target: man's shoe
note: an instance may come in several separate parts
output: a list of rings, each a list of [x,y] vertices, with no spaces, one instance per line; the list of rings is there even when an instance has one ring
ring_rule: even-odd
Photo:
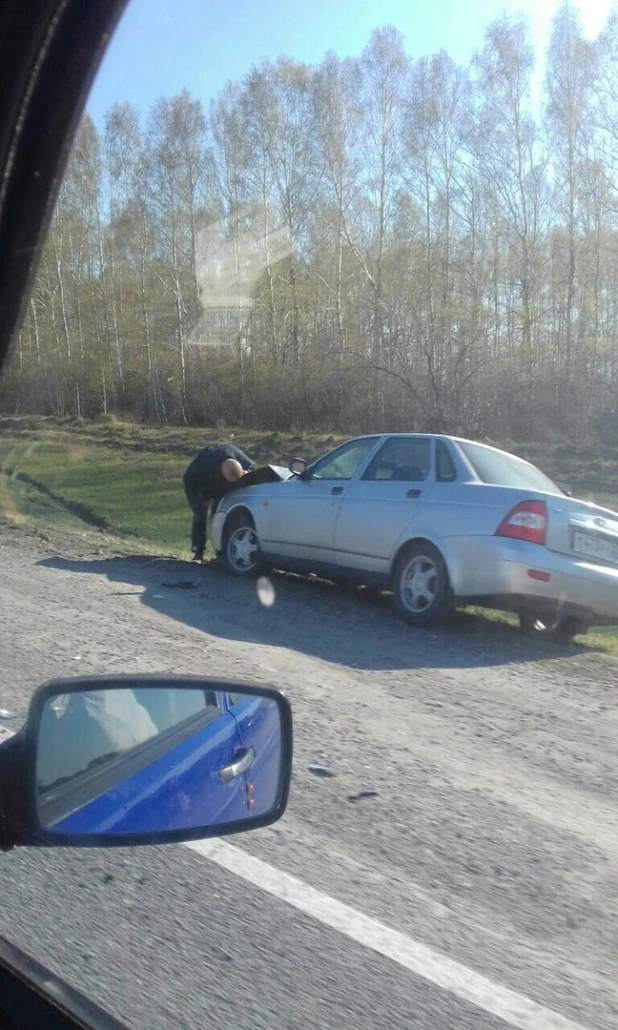
[[[203,564],[204,556],[203,551],[194,550],[192,560]]]

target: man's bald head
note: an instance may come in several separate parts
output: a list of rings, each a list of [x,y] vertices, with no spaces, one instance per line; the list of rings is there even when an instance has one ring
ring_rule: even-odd
[[[239,461],[235,459],[230,458],[223,460],[221,467],[221,474],[226,481],[231,483],[236,482],[245,475],[245,471]]]

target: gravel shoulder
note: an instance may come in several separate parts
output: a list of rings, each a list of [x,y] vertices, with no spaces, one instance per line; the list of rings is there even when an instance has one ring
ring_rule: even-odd
[[[618,952],[618,663],[591,650],[525,642],[510,628],[463,617],[445,632],[414,631],[400,623],[386,603],[346,594],[327,584],[274,575],[275,604],[264,608],[254,585],[228,579],[215,569],[157,557],[118,555],[102,536],[100,543],[0,525],[0,650],[3,660],[0,707],[24,709],[34,685],[53,676],[119,671],[205,674],[271,683],[289,692],[295,716],[295,770],[289,811],[277,826],[236,839],[235,844],[423,942],[593,1029],[618,1025],[615,957]],[[127,868],[154,869],[172,861],[157,851],[126,854]],[[33,857],[1,860],[0,891],[11,894],[11,870],[33,867]],[[183,916],[186,935],[197,933],[204,914],[190,909]],[[14,911],[0,909],[0,933],[15,937]],[[95,861],[72,853],[67,877],[73,885],[82,863]],[[60,868],[58,853],[38,859],[36,868]],[[321,780],[309,773],[312,762],[326,766],[334,775]],[[151,913],[150,937],[164,940],[165,929]],[[25,912],[18,931],[23,944],[33,936]],[[305,921],[297,934],[304,955],[307,945]],[[39,939],[38,948],[53,962],[53,948]],[[73,918],[83,922],[80,893]],[[183,851],[182,863],[193,869],[192,858]],[[402,1025],[398,1008],[389,1025]],[[66,905],[66,890],[56,904]]]

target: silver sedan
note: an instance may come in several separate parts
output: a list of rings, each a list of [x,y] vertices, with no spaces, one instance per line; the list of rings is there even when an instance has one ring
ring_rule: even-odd
[[[346,442],[312,464],[293,458],[288,469],[277,469],[281,480],[234,490],[223,499],[213,517],[212,539],[227,572],[237,576],[252,576],[264,565],[392,589],[399,610],[408,622],[418,627],[444,619],[455,606],[473,604],[518,613],[523,630],[568,639],[595,623],[618,622],[618,513],[569,497],[535,466],[513,455],[479,443],[446,436],[401,434],[363,436]]]

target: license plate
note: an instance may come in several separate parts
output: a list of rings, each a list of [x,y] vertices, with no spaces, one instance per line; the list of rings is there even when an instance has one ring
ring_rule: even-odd
[[[618,564],[618,543],[614,543],[610,541],[581,532],[575,531],[573,535],[573,550],[577,553],[585,556],[612,563]]]

